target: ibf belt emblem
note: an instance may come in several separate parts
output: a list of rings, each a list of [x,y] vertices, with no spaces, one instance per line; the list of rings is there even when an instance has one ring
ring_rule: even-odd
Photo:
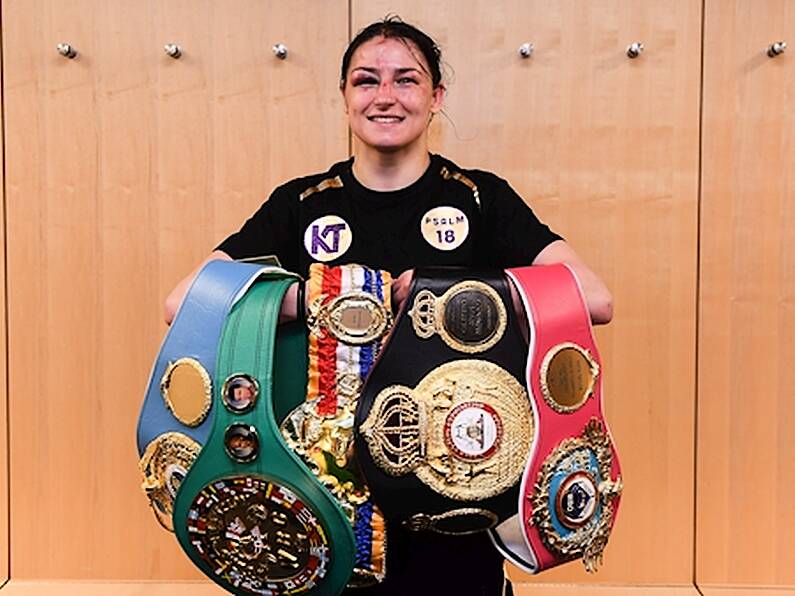
[[[519,481],[532,440],[534,425],[533,414],[524,387],[509,373],[494,363],[478,360],[460,360],[447,363],[430,372],[414,389],[399,385],[388,386],[379,393],[361,430],[373,460],[387,475],[400,476],[411,473],[436,492],[453,499],[465,501],[483,500],[502,493]]]
[[[318,218],[306,228],[304,235],[304,244],[307,251],[316,261],[325,262],[331,261],[343,255],[349,249],[352,242],[352,232],[348,223],[340,217],[335,215],[329,215]]]

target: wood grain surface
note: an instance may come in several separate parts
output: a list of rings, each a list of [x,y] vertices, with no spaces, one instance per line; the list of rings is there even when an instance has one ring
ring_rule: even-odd
[[[505,177],[544,220],[565,237],[606,282],[615,296],[615,320],[597,333],[604,369],[606,414],[621,457],[626,489],[602,571],[590,577],[577,562],[532,578],[513,572],[518,581],[692,584],[695,381],[695,312],[701,3],[693,0],[636,2],[609,0],[586,2],[511,1],[448,3],[377,0],[353,0],[353,31],[392,12],[419,26],[437,40],[449,65],[447,117],[434,120],[433,148],[465,166],[489,169]],[[626,47],[637,40],[647,48],[637,61],[627,58]],[[535,43],[534,56],[522,61],[516,51],[523,42]]]
[[[9,578],[9,555],[10,551],[9,528],[8,438],[8,411],[7,358],[8,340],[7,327],[6,256],[6,236],[5,213],[6,209],[4,175],[3,168],[0,168],[0,205],[3,215],[3,220],[0,226],[0,279],[4,283],[0,295],[0,585]],[[0,159],[5,159],[3,138],[0,138]],[[3,120],[2,97],[2,89],[0,89],[0,120]],[[2,81],[2,64],[0,64],[0,81]]]
[[[795,2],[770,0],[761,5],[751,0],[706,1],[703,138],[703,177],[701,234],[697,523],[697,582],[708,584],[759,584],[795,587],[795,508],[791,507],[795,484],[795,444],[792,430],[795,419],[795,387],[790,379],[792,338],[795,333],[795,132],[795,60],[792,54],[769,58],[765,51],[772,42],[789,39],[795,29]]]
[[[9,300],[11,426],[12,578],[199,578],[199,574],[179,549],[175,538],[158,527],[140,490],[134,429],[147,378],[163,334],[162,303],[170,288],[259,206],[276,184],[297,174],[322,169],[347,155],[347,139],[337,85],[338,60],[347,40],[346,2],[218,2],[186,0],[161,2],[78,0],[67,5],[50,0],[3,2],[7,155]],[[58,42],[72,43],[80,53],[69,61],[54,51]],[[164,43],[179,43],[185,52],[178,61],[164,54]],[[270,50],[279,41],[291,48],[288,59],[280,62]],[[313,21],[302,19],[312,6]]]

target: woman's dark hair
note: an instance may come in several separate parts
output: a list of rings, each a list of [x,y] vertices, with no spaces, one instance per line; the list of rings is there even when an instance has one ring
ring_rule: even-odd
[[[340,87],[344,88],[351,59],[356,49],[364,43],[374,38],[380,37],[398,39],[405,43],[409,41],[413,42],[422,54],[430,69],[430,75],[434,89],[441,84],[442,77],[441,68],[441,51],[437,44],[426,34],[412,25],[401,20],[399,16],[392,15],[386,17],[381,21],[377,21],[360,30],[348,46],[343,56],[341,70]]]

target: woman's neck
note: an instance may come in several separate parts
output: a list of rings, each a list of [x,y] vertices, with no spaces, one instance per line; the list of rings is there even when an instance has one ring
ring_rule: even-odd
[[[355,152],[355,157],[353,165],[353,173],[358,182],[367,188],[376,191],[390,191],[402,189],[417,181],[425,172],[430,164],[430,157],[428,151],[424,147],[422,151],[413,151],[408,155],[403,152],[385,153],[368,148],[364,148]]]

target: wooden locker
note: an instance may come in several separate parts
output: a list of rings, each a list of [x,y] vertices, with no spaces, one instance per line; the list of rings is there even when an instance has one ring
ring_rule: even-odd
[[[692,585],[695,380],[695,316],[701,3],[695,0],[636,2],[609,0],[586,2],[507,1],[442,3],[353,0],[353,32],[393,12],[428,32],[441,46],[449,70],[446,116],[435,120],[432,132],[433,149],[464,166],[489,169],[505,177],[551,227],[563,235],[610,287],[615,297],[615,321],[597,332],[605,373],[606,414],[621,455],[625,484],[624,497],[602,570],[592,577],[577,562],[534,577],[511,573],[517,581]],[[646,50],[634,61],[625,53],[632,42],[642,42]],[[533,56],[522,60],[517,51],[523,43],[534,43]]]
[[[180,579],[201,577],[180,550],[174,537],[158,527],[141,492],[134,429],[149,371],[164,333],[162,302],[171,288],[259,206],[276,184],[300,173],[321,169],[347,156],[348,144],[338,85],[338,62],[347,40],[346,3],[179,0],[167,3],[81,0],[67,5],[49,0],[3,2],[9,264],[10,404],[11,501],[13,505],[11,575],[15,579]],[[72,61],[58,54],[57,43],[71,43],[79,53]],[[163,51],[167,42],[182,45],[183,57],[174,60]],[[270,47],[280,41],[290,48],[285,61],[276,58]]]
[[[707,0],[705,7],[704,80],[700,294],[699,305],[699,372],[696,554],[697,584],[787,586],[795,592],[795,545],[792,540],[795,518],[791,496],[795,490],[795,448],[791,431],[795,420],[795,388],[789,378],[792,337],[795,333],[795,144],[795,62],[789,51],[771,59],[766,52],[774,42],[791,41],[795,30],[795,4],[789,1]]]
[[[0,587],[9,577],[9,522],[8,497],[9,493],[8,472],[8,417],[7,370],[7,309],[6,299],[7,293],[3,291],[0,301],[0,337],[4,338],[0,351],[0,445],[4,446],[0,450]],[[0,278],[5,284],[6,278],[6,228],[5,224],[0,227]],[[5,213],[5,194],[4,190],[0,194],[0,203]],[[0,170],[0,188],[5,190],[4,175]],[[4,155],[4,141],[0,137],[0,155]],[[3,117],[2,103],[0,103],[0,121]],[[0,62],[0,80],[2,80],[2,66]],[[0,102],[2,101],[2,90],[0,90]]]

